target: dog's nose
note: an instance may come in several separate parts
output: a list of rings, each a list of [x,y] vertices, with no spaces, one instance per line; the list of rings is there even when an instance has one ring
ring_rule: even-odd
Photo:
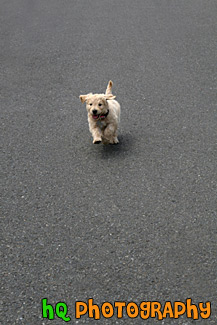
[[[97,115],[97,110],[94,109],[92,112],[94,115]]]

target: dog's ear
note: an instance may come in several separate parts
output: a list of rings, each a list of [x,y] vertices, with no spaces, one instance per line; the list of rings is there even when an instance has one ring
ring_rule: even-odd
[[[87,99],[87,95],[80,95],[79,97],[82,103],[84,103]]]
[[[92,96],[92,93],[88,93],[87,95],[80,95],[79,97],[82,103],[85,103],[83,102],[87,101],[88,98]]]
[[[108,95],[105,95],[106,100],[111,100],[116,98],[117,97],[111,94],[106,94]]]

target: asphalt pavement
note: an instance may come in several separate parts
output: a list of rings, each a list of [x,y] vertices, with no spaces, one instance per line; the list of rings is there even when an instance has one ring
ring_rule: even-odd
[[[1,0],[0,24],[1,28],[1,45],[0,49],[1,73],[2,212],[1,223],[1,324],[45,324],[60,325],[66,322],[56,315],[54,321],[42,317],[42,299],[47,297],[47,303],[55,307],[58,302],[64,302],[68,306],[67,314],[71,319],[67,324],[191,324],[196,322],[184,314],[177,319],[167,317],[160,321],[155,317],[145,320],[140,317],[130,318],[124,308],[123,318],[118,318],[116,309],[112,318],[101,316],[100,320],[89,319],[87,314],[76,320],[75,305],[78,301],[88,302],[90,298],[100,306],[105,302],[135,302],[139,307],[141,302],[184,302],[189,298],[197,307],[200,302],[211,302],[211,316],[206,320],[199,315],[198,324],[217,324],[216,287],[217,169],[216,24],[217,4],[214,0],[173,0],[119,0],[37,0]],[[118,145],[94,145],[89,132],[85,107],[79,100],[79,95],[91,92],[104,92],[110,78],[114,82],[113,91],[122,108]]]

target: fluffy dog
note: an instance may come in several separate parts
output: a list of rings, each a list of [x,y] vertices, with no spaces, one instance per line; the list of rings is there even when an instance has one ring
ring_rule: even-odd
[[[82,103],[86,102],[86,107],[88,114],[89,129],[92,134],[93,138],[93,143],[98,144],[102,142],[104,144],[116,144],[119,142],[117,136],[117,130],[120,119],[120,104],[115,100],[113,100],[117,97],[112,94],[112,87],[113,83],[110,79],[105,94],[94,94],[90,93],[86,95],[80,95],[80,99]]]

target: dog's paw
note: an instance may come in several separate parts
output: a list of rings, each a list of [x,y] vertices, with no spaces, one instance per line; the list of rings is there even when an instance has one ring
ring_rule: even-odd
[[[112,141],[111,139],[109,143],[112,144],[118,144],[119,142],[118,138],[116,137],[112,139]]]
[[[93,144],[99,144],[103,141],[100,139],[95,139],[94,141],[93,139]]]

